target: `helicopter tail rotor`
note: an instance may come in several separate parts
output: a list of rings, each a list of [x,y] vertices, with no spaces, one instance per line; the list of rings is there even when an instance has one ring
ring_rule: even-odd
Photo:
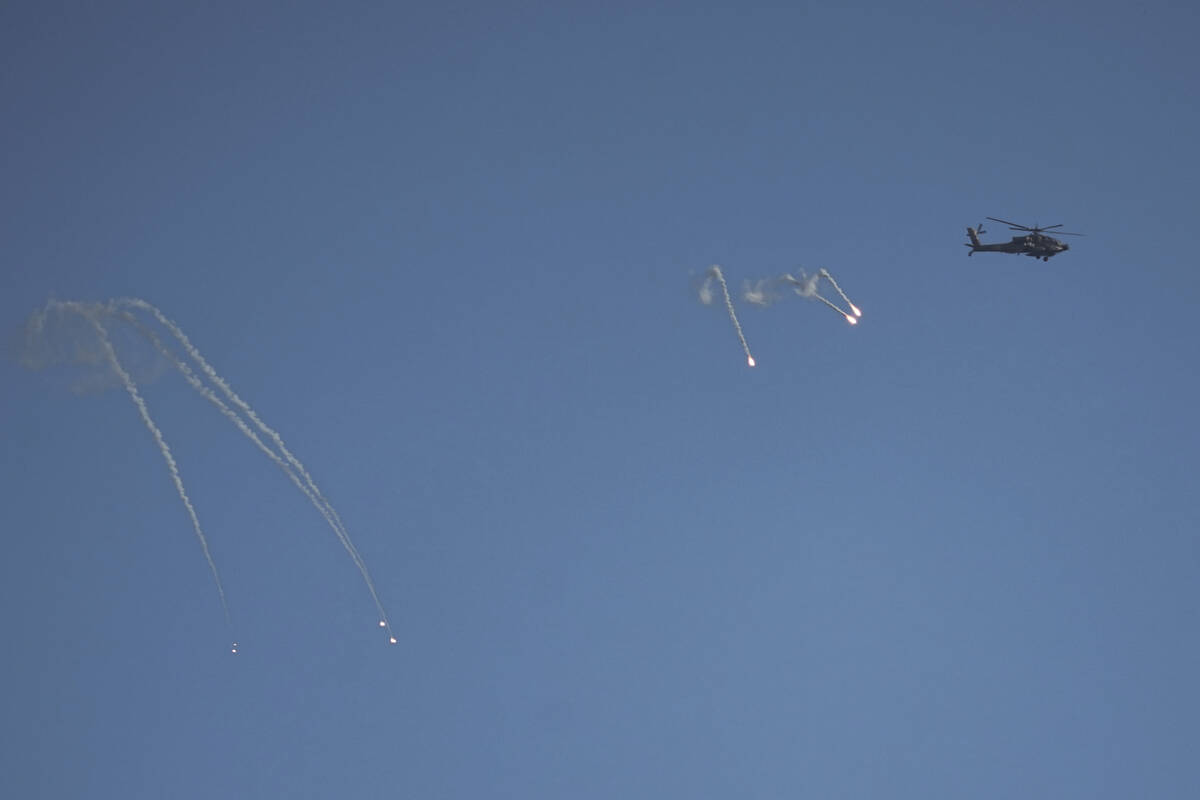
[[[971,242],[965,246],[971,247],[972,251],[968,255],[974,252],[975,248],[978,248],[981,244],[981,243],[977,235],[982,232],[982,227],[978,230],[969,226],[967,229],[967,235]]]

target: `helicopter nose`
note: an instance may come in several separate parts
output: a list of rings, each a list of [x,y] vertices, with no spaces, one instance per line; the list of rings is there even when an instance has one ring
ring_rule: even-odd
[[[1069,244],[1065,243],[1062,244],[1062,248],[1065,252],[1065,250],[1069,250]]]

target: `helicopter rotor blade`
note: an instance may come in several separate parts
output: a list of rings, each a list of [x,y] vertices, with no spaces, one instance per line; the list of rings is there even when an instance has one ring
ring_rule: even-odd
[[[1055,225],[1043,227],[1039,226],[1034,226],[1031,230],[1036,233],[1040,233],[1046,231],[1052,231],[1054,236],[1064,235],[1079,236],[1084,236],[1084,234],[1055,230],[1063,225],[1061,223]]]
[[[1022,230],[1031,231],[1032,229],[1026,226],[1016,224],[1002,219],[991,217],[989,215],[986,219],[1002,223],[1009,226],[1014,230]]]
[[[1062,223],[1049,226],[1027,226],[1021,225],[1002,219],[991,217],[986,217],[986,219],[1005,224],[1009,226],[1011,230],[1028,232],[1036,234],[1048,231],[1054,231],[1054,235],[1062,235],[1083,236],[1084,234],[1061,231],[1055,230],[1062,227]]]

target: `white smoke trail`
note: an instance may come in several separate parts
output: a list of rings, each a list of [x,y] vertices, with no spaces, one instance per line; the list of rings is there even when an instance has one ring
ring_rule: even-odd
[[[143,325],[128,311],[120,311],[121,317],[137,328],[151,343],[159,353],[169,360],[179,371],[192,388],[205,398],[263,453],[284,472],[293,483],[309,500],[333,530],[340,540],[346,534],[340,527],[340,520],[333,516],[330,505],[305,485],[289,463],[262,441],[255,431],[207,385],[196,375],[189,365],[173,353],[152,330]],[[386,621],[380,627],[387,627]],[[390,637],[394,644],[396,638]],[[355,560],[357,566],[361,560]]]
[[[255,431],[208,386],[195,373],[190,366],[171,351],[156,333],[145,326],[128,311],[119,311],[119,315],[137,329],[183,376],[192,388],[212,404],[254,444],[283,471],[309,500],[332,528],[337,532],[337,526],[328,511],[313,493],[301,480],[289,464],[277,453],[265,444]]]
[[[746,355],[748,366],[755,367],[756,363],[752,355],[734,309],[728,287],[719,265],[712,265],[708,272],[717,280],[722,290],[725,305],[739,340]]]
[[[306,495],[325,519],[359,571],[380,616],[380,627],[385,628],[392,644],[397,642],[388,617],[366,565],[353,543],[337,511],[325,497],[302,463],[286,446],[280,434],[265,424],[246,401],[239,397],[207,361],[178,325],[152,304],[138,298],[120,298],[114,304],[147,311],[171,333],[208,379],[217,386],[230,402],[239,410],[265,435],[271,439],[290,467],[284,466],[283,461],[252,434],[243,421],[226,406],[227,415],[245,433],[285,471]],[[216,394],[198,389],[211,403]],[[304,485],[294,475],[303,477]],[[190,372],[181,370],[186,378]],[[189,380],[194,389],[197,384]]]
[[[86,306],[76,302],[53,302],[53,306],[79,314],[93,326],[108,362],[133,401],[145,425],[155,439],[182,502],[188,514],[216,585],[227,626],[231,627],[230,614],[221,580],[196,512],[188,496],[176,462],[162,433],[151,417],[146,404],[129,372],[122,365],[106,329],[99,319],[100,308]]]

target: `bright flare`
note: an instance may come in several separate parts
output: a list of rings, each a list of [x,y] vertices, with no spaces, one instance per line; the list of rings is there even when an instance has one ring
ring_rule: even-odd
[[[750,367],[754,367],[756,366],[756,362],[754,358],[750,356],[749,355],[747,359],[748,363],[749,368]]]
[[[858,320],[854,317],[850,315],[845,315],[845,318],[850,325],[856,325]]]
[[[394,637],[390,637],[390,643],[393,644],[397,644],[397,639],[393,636]]]
[[[852,303],[850,303],[850,307],[856,317],[861,317],[862,313],[860,309]]]

